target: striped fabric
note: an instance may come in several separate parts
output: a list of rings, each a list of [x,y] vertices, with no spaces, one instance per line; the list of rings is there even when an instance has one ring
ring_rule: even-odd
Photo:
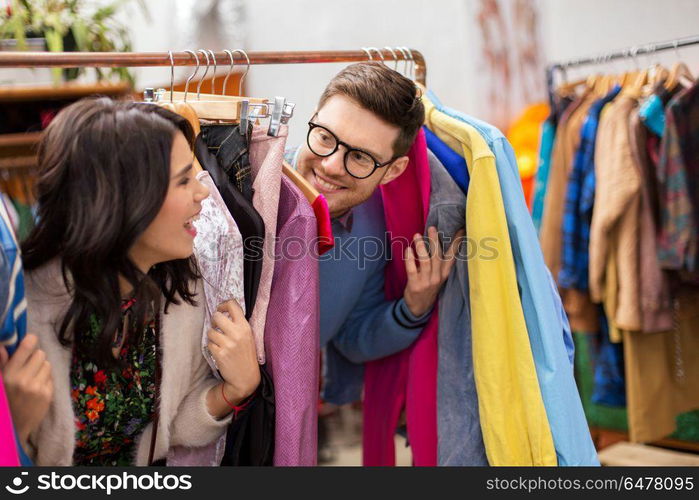
[[[17,346],[26,333],[26,301],[24,291],[24,279],[19,247],[7,210],[1,198],[0,200],[0,246],[4,257],[0,259],[1,275],[10,277],[7,281],[3,279],[0,285],[3,289],[0,298],[6,297],[4,301],[0,302],[0,344],[6,347],[11,356],[14,352]]]

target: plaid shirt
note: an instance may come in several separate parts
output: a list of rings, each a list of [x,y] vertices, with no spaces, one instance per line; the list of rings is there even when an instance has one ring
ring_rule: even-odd
[[[661,144],[660,159],[657,170],[658,174],[661,223],[658,239],[658,257],[664,269],[677,270],[685,274],[699,272],[699,237],[698,233],[699,213],[699,83],[672,98],[666,110],[666,128]]]
[[[588,290],[589,247],[590,231],[595,190],[595,176],[594,159],[596,136],[601,112],[604,106],[615,98],[620,91],[620,87],[616,86],[610,93],[603,98],[596,101],[591,107],[581,130],[581,141],[573,161],[573,167],[568,180],[562,227],[563,239],[561,269],[559,273],[559,285],[563,288],[571,288],[581,290]]]

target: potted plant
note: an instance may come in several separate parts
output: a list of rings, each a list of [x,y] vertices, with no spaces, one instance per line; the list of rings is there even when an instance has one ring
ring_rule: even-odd
[[[14,39],[17,50],[27,50],[27,39],[44,38],[48,50],[53,52],[70,51],[100,52],[123,51],[131,51],[131,44],[128,32],[125,26],[115,19],[118,12],[134,0],[116,0],[100,7],[94,6],[94,2],[83,0],[9,0],[5,8],[0,9],[0,39]],[[133,85],[133,75],[125,68],[111,68],[106,72],[101,68],[95,68],[99,80],[113,75]],[[68,80],[76,79],[86,68],[70,68],[63,71],[63,79]],[[136,0],[145,15],[149,16],[144,0]],[[61,69],[55,68],[54,78],[60,80]]]

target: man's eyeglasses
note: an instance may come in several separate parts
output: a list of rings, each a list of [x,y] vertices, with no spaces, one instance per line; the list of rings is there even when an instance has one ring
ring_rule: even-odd
[[[309,128],[307,139],[307,143],[311,152],[320,157],[328,157],[334,154],[338,149],[340,145],[344,146],[346,150],[344,157],[344,165],[347,172],[353,177],[359,179],[363,179],[372,175],[376,169],[387,166],[398,158],[396,156],[387,162],[381,163],[377,162],[372,155],[362,150],[353,147],[338,139],[336,135],[326,128],[311,121],[308,122]]]

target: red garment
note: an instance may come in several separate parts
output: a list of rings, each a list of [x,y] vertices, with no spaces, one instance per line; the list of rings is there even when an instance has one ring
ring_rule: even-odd
[[[322,194],[319,194],[311,205],[315,214],[317,220],[318,242],[318,249],[319,255],[322,255],[334,247],[334,239],[332,230],[331,219],[326,199]]]
[[[401,410],[405,407],[409,441],[412,449],[414,466],[437,466],[437,420],[436,397],[438,351],[437,342],[438,316],[435,309],[430,320],[418,339],[412,346],[394,355],[366,364],[365,381],[363,448],[365,466],[395,466],[394,436]],[[389,301],[401,298],[408,280],[403,258],[405,243],[411,241],[415,233],[423,234],[429,209],[430,187],[430,172],[424,133],[421,129],[408,154],[410,161],[406,170],[400,177],[381,187],[387,231],[391,234],[391,254],[395,257],[389,261],[386,267],[385,296]]]

